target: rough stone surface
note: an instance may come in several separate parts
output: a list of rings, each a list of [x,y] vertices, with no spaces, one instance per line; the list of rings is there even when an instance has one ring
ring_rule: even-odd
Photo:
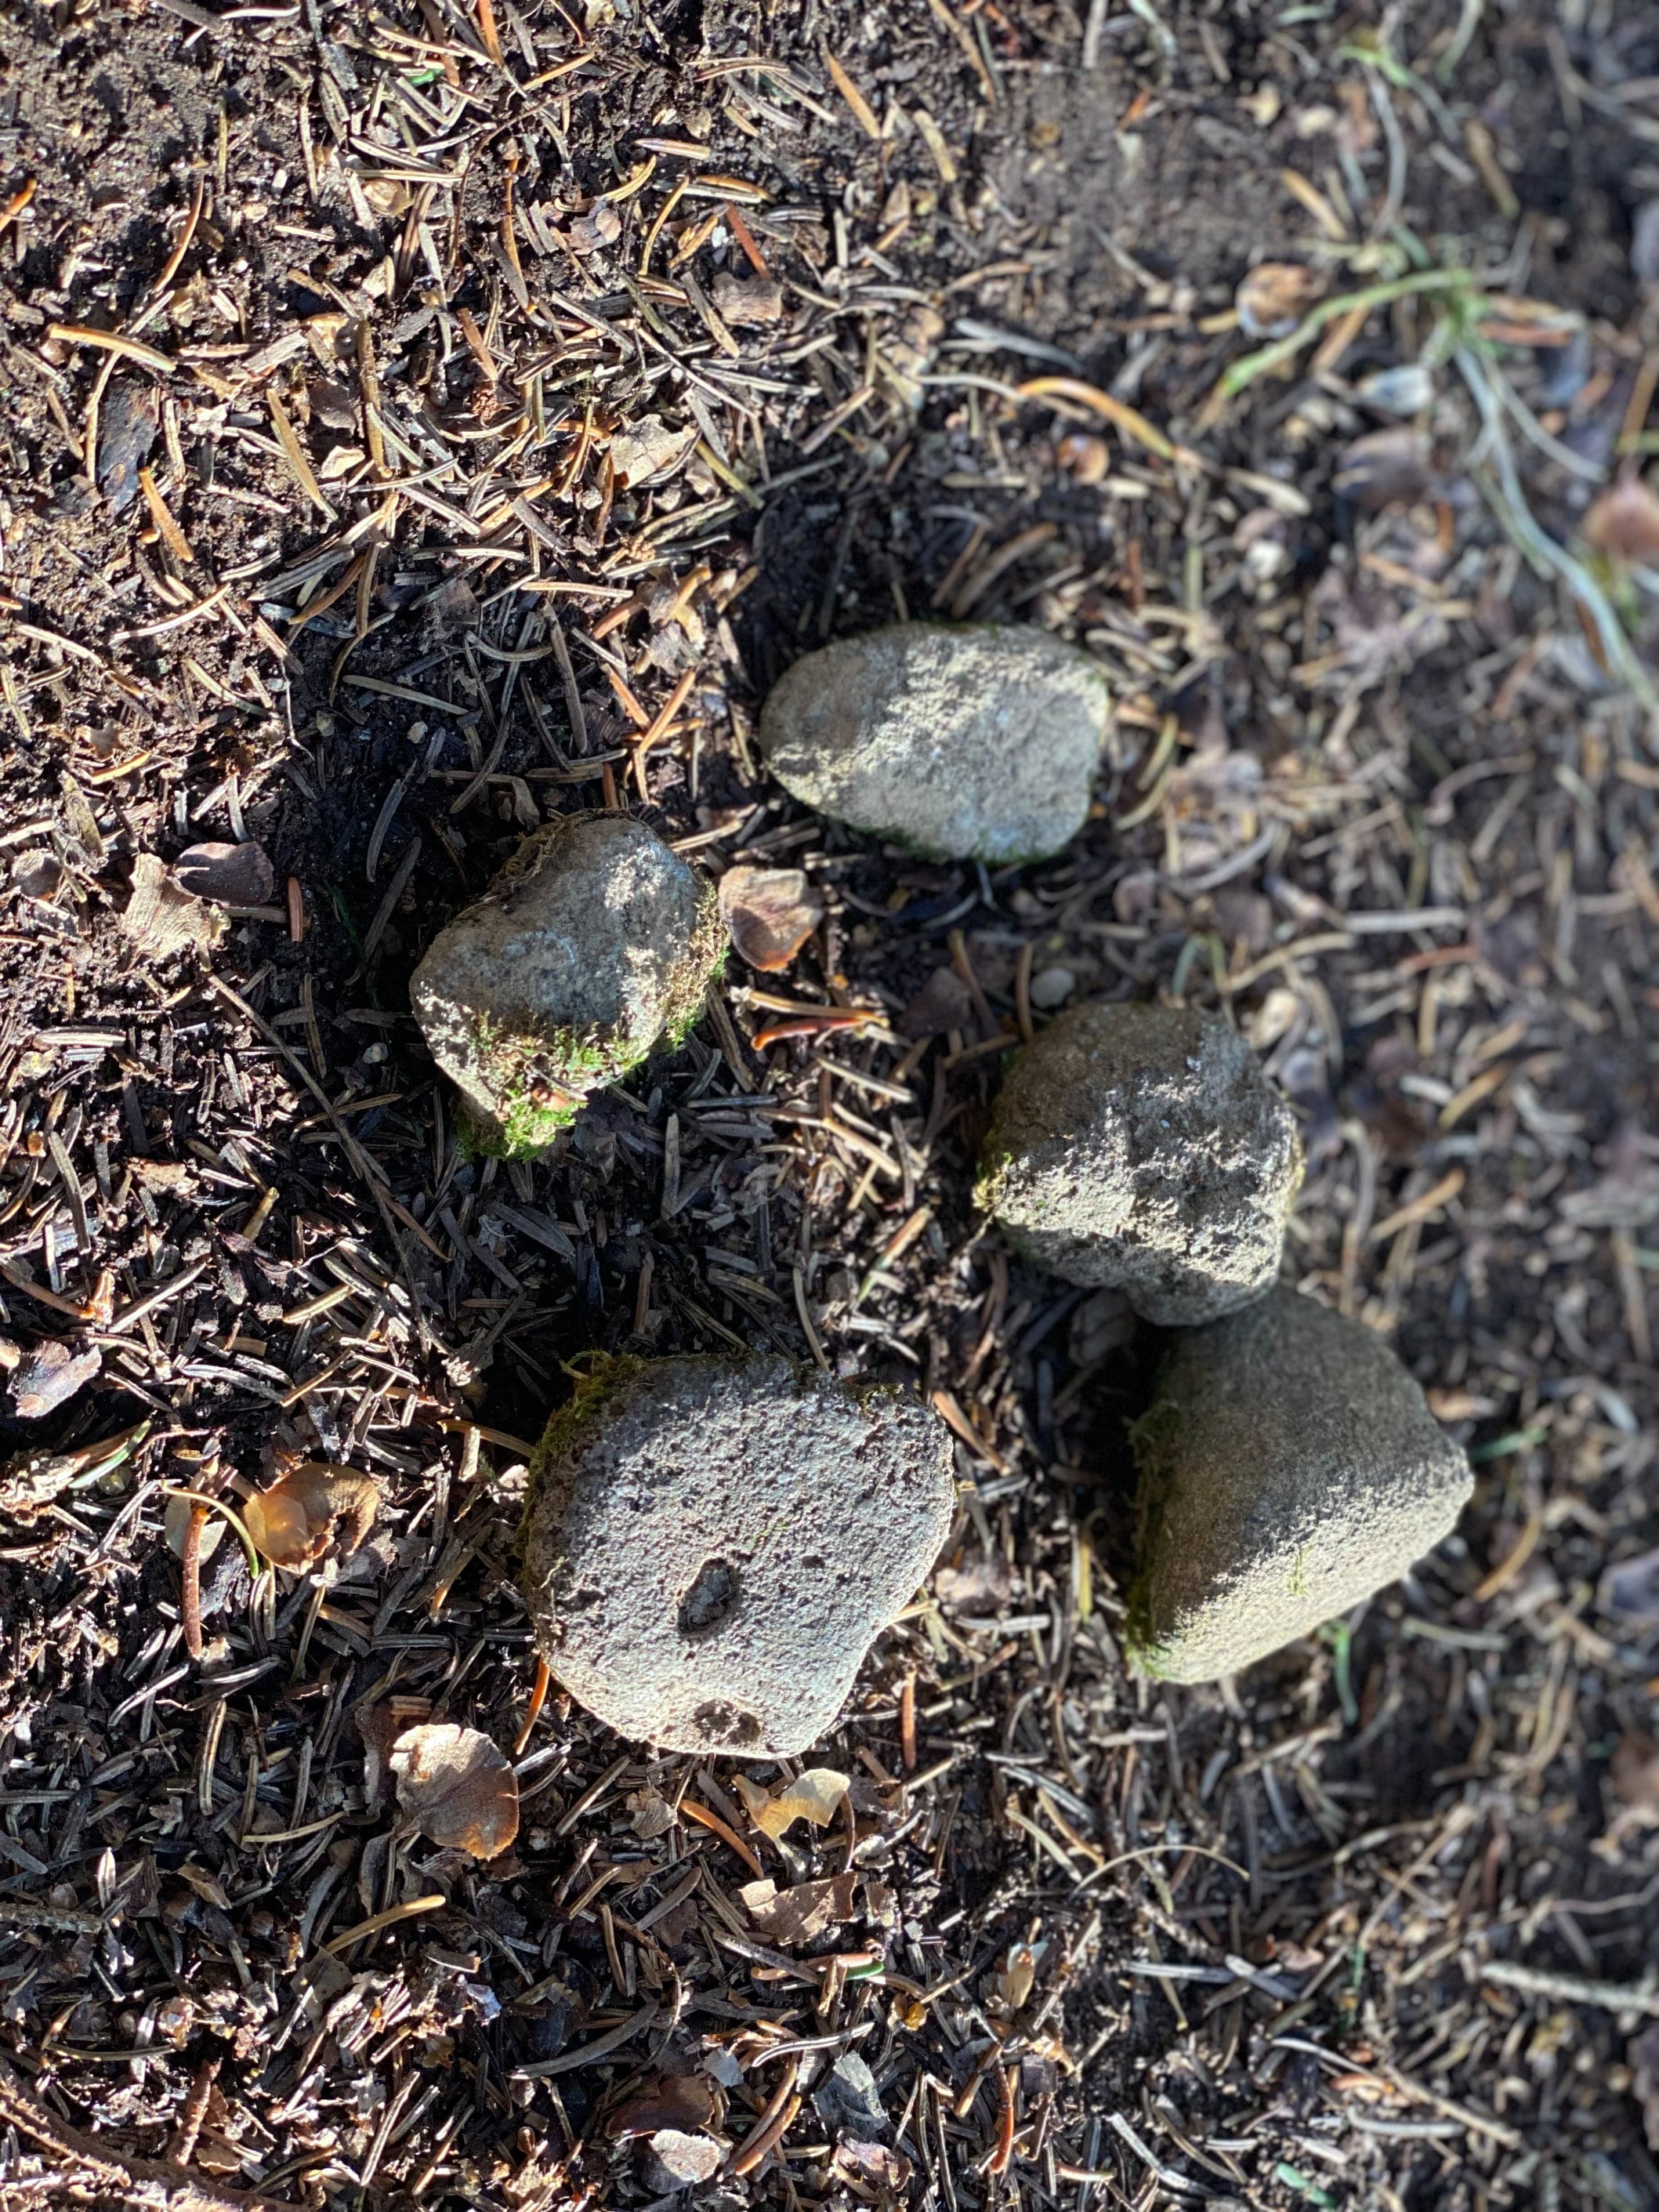
[[[919,623],[894,625],[810,653],[789,669],[769,695],[760,722],[760,744],[775,775],[795,797],[830,816],[929,854],[1004,863],[1044,857],[1059,850],[1085,823],[1109,714],[1104,675],[1084,653],[1036,629],[980,625],[957,628]]]
[[[1249,1665],[1387,1585],[1449,1533],[1473,1486],[1466,1455],[1437,1423],[1418,1384],[1375,1332],[1285,1286],[1204,1328],[1170,1335],[1151,1407],[1134,1431],[1141,1489],[1141,1557],[1130,1608],[1131,1651],[1143,1671],[1178,1682],[1208,1681]]]
[[[1196,1011],[1121,1002],[1083,1005],[1056,1019],[1018,1058],[1002,1088],[983,1154],[977,1197],[1017,1251],[1043,1268],[1079,1284],[1120,1288],[1143,1317],[1164,1325],[1200,1325],[1260,1294],[1277,1276],[1285,1222],[1302,1176],[1302,1149],[1291,1111],[1267,1081],[1251,1049],[1224,1022]]]
[[[693,1355],[605,1362],[551,1422],[536,1456],[520,1540],[524,1588],[541,1652],[563,1687],[623,1735],[681,1751],[773,1756],[803,1752],[832,1726],[870,1644],[927,1575],[949,1530],[955,1498],[950,1436],[932,1411],[887,1388],[846,1383],[771,1356],[739,1362]]]
[[[481,1148],[514,1155],[541,1150],[574,1115],[588,1091],[627,1072],[661,1042],[677,1042],[698,1014],[724,943],[714,890],[647,826],[618,811],[596,811],[568,817],[530,837],[483,896],[441,930],[411,977],[410,1000],[434,1057],[464,1097]]]

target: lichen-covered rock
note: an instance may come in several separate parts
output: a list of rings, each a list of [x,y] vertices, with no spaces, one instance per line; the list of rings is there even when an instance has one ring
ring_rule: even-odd
[[[826,815],[927,854],[1007,864],[1056,853],[1085,823],[1110,709],[1103,672],[1081,651],[1032,628],[912,623],[834,643],[797,661],[770,691],[760,720],[760,744],[773,772],[791,793]]]
[[[692,1355],[600,1362],[550,1424],[535,1456],[520,1541],[524,1588],[540,1651],[562,1686],[621,1735],[681,1751],[774,1757],[802,1752],[832,1726],[870,1644],[927,1575],[948,1532],[955,1498],[951,1437],[931,1410],[888,1388],[848,1383],[770,1356],[741,1362]]]
[[[1437,1423],[1418,1384],[1376,1333],[1284,1286],[1201,1329],[1170,1334],[1150,1408],[1133,1431],[1140,1486],[1140,1556],[1130,1606],[1131,1654],[1142,1671],[1181,1683],[1212,1680],[1249,1665],[1389,1584],[1451,1531],[1473,1486],[1465,1454]]]
[[[441,931],[410,979],[410,1001],[434,1058],[461,1092],[479,1148],[514,1156],[541,1150],[571,1120],[590,1090],[618,1078],[659,1044],[676,1046],[701,1012],[707,987],[722,958],[723,936],[714,889],[644,824],[616,810],[571,815],[531,836],[482,898]]]
[[[1225,1022],[1199,1012],[1136,1003],[1087,1004],[1060,1016],[1020,1054],[1001,1090],[983,1153],[977,1198],[1017,1251],[1039,1266],[1076,1283],[1121,1289],[1140,1316],[1163,1325],[1197,1326],[1261,1293],[1277,1276],[1285,1223],[1301,1178],[1303,1153],[1294,1119],[1247,1045]]]

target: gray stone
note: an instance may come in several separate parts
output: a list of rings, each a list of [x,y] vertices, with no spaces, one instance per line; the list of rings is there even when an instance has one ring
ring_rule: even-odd
[[[1466,1455],[1436,1421],[1418,1384],[1375,1332],[1283,1285],[1238,1312],[1169,1340],[1150,1409],[1133,1432],[1140,1480],[1141,1554],[1129,1609],[1131,1654],[1142,1671],[1177,1682],[1208,1681],[1247,1667],[1391,1583],[1451,1531],[1473,1486]]]
[[[1138,1003],[1086,1004],[1060,1016],[1018,1059],[1001,1090],[983,1153],[977,1199],[1020,1255],[1075,1283],[1121,1289],[1142,1317],[1166,1326],[1197,1326],[1261,1294],[1278,1273],[1285,1222],[1302,1176],[1302,1148],[1291,1111],[1267,1081],[1251,1049],[1225,1022],[1198,1012]]]
[[[550,1423],[535,1456],[520,1538],[523,1586],[541,1653],[564,1688],[623,1735],[678,1751],[773,1757],[801,1752],[831,1728],[868,1647],[928,1574],[949,1530],[955,1498],[951,1437],[931,1410],[888,1388],[846,1382],[771,1356],[740,1361],[692,1355],[603,1361]]]
[[[588,1091],[620,1077],[660,1044],[674,1048],[697,1018],[725,942],[714,889],[644,824],[616,810],[571,815],[529,837],[484,896],[441,930],[410,978],[410,1001],[434,1058],[462,1093],[480,1148],[514,1156],[543,1150],[574,1116]]]
[[[766,699],[759,740],[774,774],[793,794],[824,814],[928,854],[1007,864],[1057,852],[1085,822],[1110,707],[1103,672],[1083,652],[1032,628],[897,623],[808,654],[788,669]]]

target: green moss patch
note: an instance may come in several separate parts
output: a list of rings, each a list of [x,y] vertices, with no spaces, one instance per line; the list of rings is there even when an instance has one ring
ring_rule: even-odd
[[[479,1019],[471,1042],[477,1081],[493,1103],[492,1115],[473,1116],[463,1140],[474,1154],[515,1158],[541,1153],[574,1121],[592,1091],[620,1079],[659,1048],[678,1050],[703,1012],[709,985],[723,967],[726,945],[714,887],[708,882],[700,884],[696,921],[684,955],[670,974],[660,1026],[649,1038],[617,1031],[556,1028],[542,1030],[499,1029],[486,1018]]]
[[[514,1543],[521,1563],[526,1560],[535,1524],[547,1517],[562,1516],[568,1496],[570,1468],[610,1406],[643,1370],[647,1363],[635,1355],[597,1355],[586,1370],[577,1376],[573,1396],[550,1415],[529,1463],[526,1493]]]

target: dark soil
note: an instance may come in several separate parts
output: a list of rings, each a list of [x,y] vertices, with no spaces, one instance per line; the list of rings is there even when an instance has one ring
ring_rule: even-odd
[[[633,2130],[647,2101],[714,2062],[723,2139],[750,2139],[805,2040],[865,2057],[884,2116],[862,2153],[812,2068],[781,2146],[695,2202],[923,2206],[1638,2207],[1659,2201],[1659,2078],[1647,1929],[1659,1881],[1650,1227],[1656,1215],[1654,734],[1568,588],[1529,564],[1491,500],[1492,450],[1429,294],[1397,301],[1218,407],[1239,282],[1261,261],[1311,264],[1335,292],[1460,267],[1510,303],[1486,357],[1541,435],[1510,429],[1531,514],[1564,547],[1644,426],[1659,327],[1638,231],[1659,189],[1659,17],[1610,5],[1324,9],[662,7],[170,5],[0,9],[5,663],[0,792],[0,1338],[100,1351],[102,1371],[43,1419],[0,1415],[0,2196],[118,2197],[47,2124],[289,2204],[642,2205],[663,2193]],[[1311,1166],[1286,1265],[1296,1282],[1385,1331],[1476,1460],[1480,1488],[1456,1539],[1355,1617],[1215,1690],[1155,1690],[1125,1675],[1118,1643],[1132,1534],[1125,1428],[1149,1355],[1118,1311],[1006,1263],[968,1195],[1023,965],[1073,996],[1166,994],[1229,1007],[1303,1115]],[[927,1601],[884,1637],[821,1763],[854,1777],[847,1826],[763,1844],[728,1771],[635,1752],[555,1697],[520,1749],[518,1843],[486,1865],[399,1829],[370,1751],[390,1699],[518,1741],[532,1672],[508,1544],[531,1439],[589,1351],[809,1346],[804,1315],[831,1364],[942,1393],[961,1423],[962,1519]],[[406,1009],[413,962],[538,820],[603,799],[605,781],[699,859],[806,867],[830,915],[787,975],[743,970],[683,1052],[595,1101],[550,1162],[474,1162]],[[1121,703],[1097,820],[1059,860],[995,875],[884,853],[806,816],[758,773],[748,738],[768,683],[823,638],[932,609],[1049,627],[1100,657]],[[375,1474],[375,1532],[337,1575],[249,1575],[229,1536],[202,1569],[203,1660],[190,1662],[163,1488],[243,1497],[303,1456]],[[262,847],[271,876],[209,949],[161,954],[122,931],[137,860],[212,841]],[[794,1945],[760,1938],[735,1893],[754,1873],[687,1805],[736,1826],[780,1886],[858,1870],[850,1919]],[[783,295],[775,322],[726,322],[718,287],[755,273],[729,204]],[[875,1023],[753,1049],[775,1000]],[[1365,380],[1423,365],[1431,392],[1399,425]],[[631,737],[692,671],[683,714],[636,773]],[[675,461],[629,483],[609,441],[663,436]],[[1651,641],[1651,583],[1610,576],[1620,620]],[[1127,406],[1204,460],[1176,469],[1121,422]],[[557,615],[574,656],[579,727],[546,623]],[[171,370],[74,336],[135,337]],[[119,1465],[92,1447],[148,1420]]]

